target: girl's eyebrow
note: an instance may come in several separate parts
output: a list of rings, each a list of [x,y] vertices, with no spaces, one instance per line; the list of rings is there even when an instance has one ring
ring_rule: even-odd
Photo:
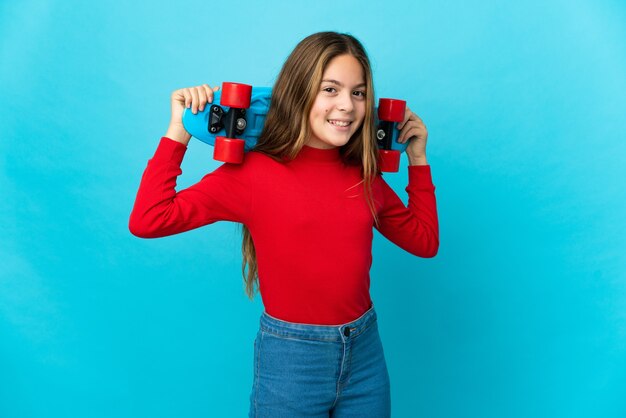
[[[330,83],[335,84],[341,87],[344,87],[344,85],[340,82],[336,80],[330,79],[323,79],[322,82],[326,82]],[[366,86],[366,83],[361,83],[355,86],[353,87],[355,88],[362,87]]]

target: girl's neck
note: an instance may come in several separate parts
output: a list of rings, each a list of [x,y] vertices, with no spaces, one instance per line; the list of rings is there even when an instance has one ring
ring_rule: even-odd
[[[324,149],[311,146],[304,144],[301,150],[296,158],[300,160],[307,161],[322,161],[327,162],[340,161],[340,151],[339,147],[335,147]]]

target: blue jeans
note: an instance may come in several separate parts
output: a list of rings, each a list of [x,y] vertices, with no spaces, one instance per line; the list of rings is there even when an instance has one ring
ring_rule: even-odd
[[[365,418],[370,417],[381,418],[390,417],[390,381],[377,324],[377,316],[373,306],[360,317],[346,324],[336,325],[317,325],[293,323],[274,318],[263,312],[260,319],[260,327],[254,343],[254,377],[250,400],[249,418],[313,417],[340,418],[352,417]]]

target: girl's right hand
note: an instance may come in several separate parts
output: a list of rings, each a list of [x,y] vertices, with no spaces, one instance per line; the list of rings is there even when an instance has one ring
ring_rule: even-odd
[[[175,90],[171,95],[171,116],[170,125],[165,136],[182,143],[186,145],[190,141],[191,136],[184,128],[182,121],[182,116],[185,108],[189,108],[195,114],[199,111],[203,111],[207,103],[213,102],[213,93],[219,89],[219,87],[211,87],[204,83],[203,85]]]

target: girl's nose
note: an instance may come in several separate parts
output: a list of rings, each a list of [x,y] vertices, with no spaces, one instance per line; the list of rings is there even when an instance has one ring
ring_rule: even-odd
[[[340,110],[347,112],[351,112],[353,110],[354,104],[353,106],[352,96],[351,94],[345,95],[341,94],[343,95],[340,95],[340,100],[338,103],[337,108]]]

